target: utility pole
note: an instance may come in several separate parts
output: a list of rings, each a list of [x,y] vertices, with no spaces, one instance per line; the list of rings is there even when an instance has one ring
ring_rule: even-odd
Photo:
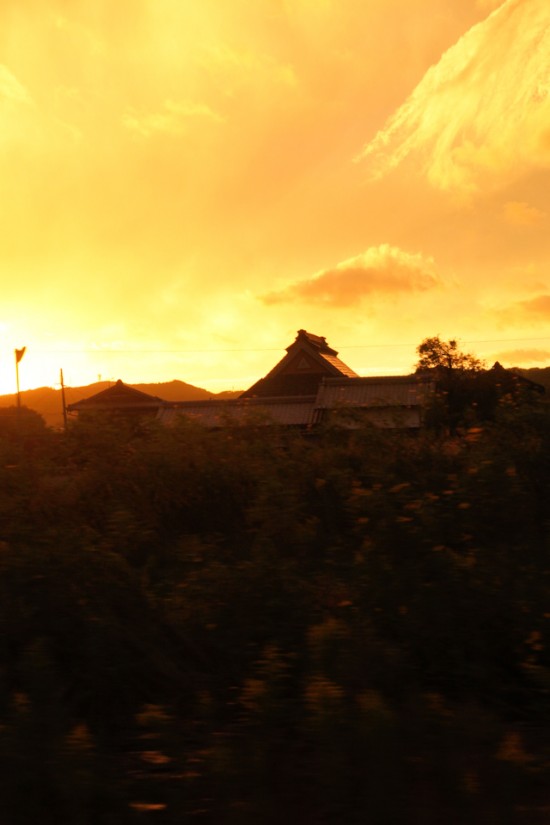
[[[61,367],[60,372],[61,396],[63,413],[64,429],[66,432],[67,428],[67,412],[65,398],[65,391],[63,374],[63,370]]]

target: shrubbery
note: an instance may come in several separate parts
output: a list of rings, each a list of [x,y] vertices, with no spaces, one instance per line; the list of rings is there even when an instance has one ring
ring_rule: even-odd
[[[258,426],[209,432],[184,422],[170,430],[146,422],[135,428],[123,420],[77,422],[66,435],[42,431],[31,445],[0,435],[0,653],[0,752],[3,758],[3,823],[121,823],[134,821],[244,823],[535,823],[544,821],[550,676],[548,657],[548,558],[550,530],[550,413],[545,405],[503,407],[494,422],[453,437],[424,432],[413,435],[369,428],[304,434]]]

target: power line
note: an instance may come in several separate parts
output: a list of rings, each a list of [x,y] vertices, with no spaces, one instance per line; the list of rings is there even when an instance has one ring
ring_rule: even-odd
[[[119,348],[99,349],[95,348],[87,349],[40,349],[40,353],[53,354],[97,354],[101,355],[106,354],[167,354],[200,353],[247,352],[280,351],[280,347],[273,347],[271,348],[234,348],[212,349],[125,349]]]
[[[550,335],[545,337],[531,338],[527,337],[504,339],[456,339],[459,344],[487,344],[522,343],[550,341]],[[417,346],[417,343],[395,344],[384,343],[384,344],[349,345],[340,345],[340,349],[352,349],[406,347]]]
[[[117,348],[103,349],[71,349],[39,350],[46,354],[84,354],[107,355],[130,354],[198,354],[247,353],[272,352],[281,352],[281,347],[258,348],[253,348],[179,349],[121,349]],[[530,337],[499,339],[456,339],[462,344],[500,344],[541,342],[550,341],[550,336],[543,337]],[[385,342],[379,344],[375,343],[365,344],[342,344],[336,345],[341,349],[371,349],[408,348],[417,346],[419,342],[399,343],[391,343]]]

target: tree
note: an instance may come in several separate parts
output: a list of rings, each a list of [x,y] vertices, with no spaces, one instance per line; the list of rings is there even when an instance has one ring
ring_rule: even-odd
[[[417,348],[419,359],[416,365],[416,372],[431,369],[435,369],[444,376],[469,374],[485,370],[484,362],[472,354],[463,352],[459,349],[457,340],[442,341],[439,336],[424,339]]]
[[[443,341],[438,335],[423,340],[417,348],[419,359],[416,365],[416,373],[432,372],[435,376],[438,392],[429,416],[434,424],[447,426],[452,434],[459,426],[477,418],[480,388],[479,377],[486,372],[484,361],[471,354],[460,351],[457,340]]]
[[[43,417],[37,412],[24,406],[18,407],[14,406],[0,407],[0,439],[6,439],[11,440],[18,436],[38,436],[43,435],[47,432],[46,424]]]

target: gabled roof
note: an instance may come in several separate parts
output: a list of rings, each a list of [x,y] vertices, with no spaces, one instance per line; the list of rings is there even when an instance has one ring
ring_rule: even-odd
[[[358,377],[353,370],[338,358],[338,353],[328,345],[324,337],[318,336],[301,329],[297,334],[295,341],[285,349],[287,353],[271,371],[242,394],[240,398],[257,397],[271,397],[315,394],[322,379],[326,377],[343,378]]]
[[[150,395],[125,384],[119,379],[115,384],[96,394],[67,406],[68,412],[95,411],[149,409],[156,409],[165,402],[158,397]]]

